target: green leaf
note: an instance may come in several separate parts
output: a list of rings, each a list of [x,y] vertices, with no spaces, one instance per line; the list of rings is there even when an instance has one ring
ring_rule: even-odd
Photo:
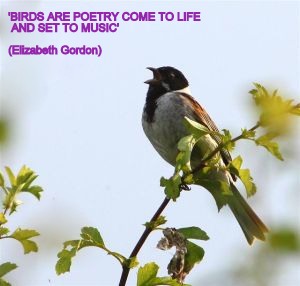
[[[11,169],[7,166],[6,165],[5,169],[10,181],[10,183],[12,187],[16,185],[16,179]]]
[[[71,258],[66,257],[62,257],[61,259],[60,257],[56,264],[55,268],[57,276],[58,275],[59,275],[63,274],[67,272],[70,272],[70,268],[72,263],[71,260]]]
[[[178,148],[179,152],[176,158],[176,167],[175,169],[178,173],[178,171],[182,170],[186,173],[191,171],[190,161],[191,155],[193,148],[197,141],[194,135],[189,135],[180,139],[178,143]]]
[[[192,226],[194,227],[189,227],[177,229],[178,232],[182,233],[185,237],[187,239],[193,239],[204,240],[208,240],[209,238],[205,231],[202,230],[198,227]]]
[[[265,148],[273,155],[278,159],[282,161],[283,161],[283,158],[279,150],[279,147],[277,143],[273,141],[270,140],[275,137],[273,133],[268,133],[256,139],[255,141],[257,145],[262,146]]]
[[[70,272],[71,262],[72,258],[76,255],[76,249],[74,248],[70,250],[63,249],[60,253],[59,251],[58,255],[57,255],[59,259],[56,264],[55,268],[57,275],[58,275],[62,274],[66,272]]]
[[[1,212],[0,215],[0,225],[3,224],[5,224],[7,222],[7,218],[6,220],[4,213]]]
[[[4,227],[0,227],[0,236],[1,238],[4,234],[5,235],[9,233],[9,229]]]
[[[137,276],[137,286],[149,286],[154,284],[150,284],[151,280],[157,276],[158,271],[159,267],[153,262],[149,263],[148,263],[142,267],[139,268]]]
[[[241,156],[239,156],[235,158],[230,162],[230,172],[231,172],[238,176],[239,175],[239,171],[242,165],[242,163],[243,161]]]
[[[22,190],[24,191],[22,192],[28,192],[35,196],[39,201],[41,197],[41,192],[43,192],[43,191],[42,187],[38,186],[31,186],[30,188]]]
[[[16,180],[16,184],[19,185],[26,183],[27,181],[34,173],[31,169],[24,165],[20,170],[17,176]]]
[[[74,240],[68,241],[64,243],[64,248],[66,248],[69,246],[74,247],[70,250],[75,249],[76,251],[77,252],[83,248],[88,247],[97,247],[102,249],[107,252],[108,255],[112,255],[114,257],[123,265],[127,263],[128,262],[126,258],[122,255],[120,253],[111,251],[105,247],[104,243],[101,236],[99,232],[96,228],[90,227],[84,227],[83,229],[82,227],[81,237],[84,239],[78,240]]]
[[[229,171],[237,176],[242,182],[245,187],[248,198],[256,193],[256,186],[253,181],[253,178],[251,177],[250,170],[248,169],[241,169],[241,166],[243,161],[241,156],[238,156],[232,160],[228,166]]]
[[[92,227],[83,227],[81,230],[81,237],[85,240],[89,241],[95,244],[95,246],[105,247],[104,246],[104,242],[101,236],[99,231],[96,228]]]
[[[195,137],[193,135],[190,135],[186,136],[180,139],[178,143],[178,147],[179,151],[188,151],[190,152],[193,148],[194,144],[195,146],[196,141]]]
[[[248,169],[240,169],[239,172],[239,177],[244,185],[246,190],[247,196],[249,197],[255,194],[257,190],[256,186],[253,181],[253,178],[251,177],[250,170]]]
[[[175,174],[169,179],[165,179],[163,176],[160,181],[160,186],[165,187],[165,192],[166,196],[174,201],[179,197],[180,193],[181,178],[179,174]]]
[[[232,195],[232,192],[228,183],[224,181],[218,180],[217,179],[215,173],[216,169],[215,165],[211,167],[205,167],[200,170],[195,174],[194,175],[194,179],[196,183],[197,184],[202,186],[208,190],[214,195],[215,193],[220,195],[221,196],[228,195]],[[216,199],[217,203],[220,200]]]
[[[204,252],[203,248],[189,241],[187,241],[187,252],[185,256],[185,259],[184,272],[188,274],[194,266],[202,260],[204,256]]]
[[[284,97],[279,95],[277,90],[270,92],[265,89],[262,85],[255,83],[256,89],[249,92],[253,95],[254,101],[258,108],[260,113],[260,118],[259,122],[260,126],[265,127],[272,130],[276,130],[278,133],[282,133],[286,131],[290,123],[288,120],[288,115],[300,115],[300,104],[294,104],[293,100],[284,98]]]
[[[144,225],[148,228],[152,229],[153,230],[160,226],[161,225],[165,224],[167,221],[165,217],[166,216],[159,216],[155,221],[151,222],[146,222]]]
[[[230,188],[227,182],[219,180],[216,177],[216,172],[219,172],[216,166],[207,166],[209,167],[204,167],[196,173],[193,176],[196,183],[197,184],[202,186],[208,190],[212,193],[217,192],[217,193],[221,193],[222,191],[222,195],[232,195],[231,189]]]
[[[205,135],[210,133],[210,130],[203,125],[197,122],[192,120],[187,117],[184,117],[184,124],[187,129],[189,132],[189,133],[194,135],[198,138],[199,138]]]
[[[26,180],[26,181],[22,186],[22,192],[28,192],[28,190],[33,181],[38,177],[38,175],[34,173]]]
[[[254,130],[242,129],[242,138],[247,139],[253,140],[255,138],[256,132]]]
[[[159,267],[153,262],[149,263],[148,263],[142,267],[139,268],[137,276],[137,286],[152,286],[161,285],[180,286],[188,286],[190,285],[180,283],[170,277],[157,277],[157,275]]]
[[[40,235],[36,230],[24,229],[17,228],[11,236],[13,238],[20,241],[23,240],[29,239],[30,238],[35,237]]]
[[[68,248],[69,246],[73,248],[78,248],[80,244],[80,241],[82,240],[68,240],[70,241],[65,241],[63,244],[64,249]]]
[[[0,277],[2,277],[11,271],[17,268],[17,265],[13,263],[7,262],[0,265]]]
[[[191,169],[190,160],[193,149],[195,145],[204,135],[212,133],[211,131],[210,131],[204,126],[197,122],[185,117],[184,120],[184,124],[190,134],[190,135],[183,137],[178,143],[178,148],[180,152],[178,154],[176,158],[176,166],[175,171],[179,172],[181,170],[186,174],[191,172]]]
[[[82,227],[80,235],[82,239],[78,240],[71,240],[64,242],[62,250],[57,255],[59,259],[56,264],[56,273],[59,275],[66,272],[70,271],[71,263],[72,263],[72,259],[80,249],[87,247],[96,247],[100,248],[118,260],[122,266],[127,265],[127,267],[135,267],[137,261],[136,259],[128,260],[122,255],[120,253],[111,251],[106,247],[100,233],[96,228],[92,227]]]
[[[36,231],[27,229],[23,230],[19,228],[9,237],[16,239],[22,244],[24,250],[24,254],[27,254],[31,252],[36,252],[38,251],[38,247],[36,243],[33,241],[28,239],[34,237],[39,236],[39,233]]]
[[[0,187],[4,187],[4,185],[5,181],[2,173],[0,171]]]
[[[24,254],[27,254],[31,252],[36,252],[38,251],[38,247],[36,243],[34,241],[30,240],[23,240],[19,242],[22,244],[24,250]]]
[[[230,130],[224,129],[222,130],[224,134],[222,137],[222,143],[228,151],[232,151],[233,150],[235,146],[235,142],[230,141],[232,140],[232,136],[230,132],[228,131]]]

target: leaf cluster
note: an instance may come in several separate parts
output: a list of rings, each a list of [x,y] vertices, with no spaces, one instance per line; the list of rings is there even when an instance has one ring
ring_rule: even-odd
[[[286,127],[288,118],[289,115],[293,115],[300,116],[300,104],[295,104],[293,99],[286,99],[280,95],[277,89],[272,92],[268,91],[265,87],[258,83],[254,83],[255,88],[248,92],[252,95],[256,105],[259,109],[260,113],[259,121],[261,126],[270,128],[272,127],[276,127],[277,132],[283,131]]]
[[[20,170],[16,176],[9,167],[5,167],[6,173],[9,181],[9,185],[7,185],[3,174],[0,171],[0,188],[4,195],[2,211],[0,211],[0,240],[5,239],[13,239],[18,241],[22,245],[24,253],[25,254],[38,251],[37,243],[31,239],[40,235],[36,230],[18,228],[12,232],[5,226],[8,222],[8,216],[12,215],[17,209],[21,202],[18,198],[20,193],[28,193],[39,199],[43,190],[40,186],[32,185],[33,182],[37,177],[34,171],[24,165]],[[9,286],[10,284],[2,278],[4,275],[17,268],[17,264],[7,262],[0,265],[0,285]]]
[[[0,171],[0,187],[5,195],[3,203],[4,214],[9,213],[9,215],[16,211],[17,207],[22,203],[18,198],[19,193],[30,193],[39,200],[41,196],[41,192],[44,190],[40,186],[32,185],[33,181],[39,176],[35,172],[26,166],[23,166],[20,170],[16,176],[9,167],[5,167],[6,172],[11,186],[6,186],[3,174]]]
[[[106,246],[98,229],[91,227],[83,227],[81,230],[80,239],[75,240],[71,240],[64,242],[62,250],[58,254],[58,260],[55,268],[58,275],[65,273],[70,271],[71,266],[73,257],[75,257],[79,250],[88,247],[96,247],[101,249],[119,261],[122,266],[126,265],[127,267],[131,268],[137,266],[137,262],[136,259],[127,259],[122,255],[120,253],[109,250]]]

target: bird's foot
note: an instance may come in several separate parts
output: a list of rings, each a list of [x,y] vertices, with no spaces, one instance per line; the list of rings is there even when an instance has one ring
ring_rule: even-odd
[[[181,191],[190,191],[191,189],[188,185],[183,183],[182,185],[181,183],[179,187]]]

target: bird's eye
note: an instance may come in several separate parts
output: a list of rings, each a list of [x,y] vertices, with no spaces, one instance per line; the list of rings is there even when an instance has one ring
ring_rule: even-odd
[[[177,76],[173,73],[170,73],[170,78],[173,79]]]

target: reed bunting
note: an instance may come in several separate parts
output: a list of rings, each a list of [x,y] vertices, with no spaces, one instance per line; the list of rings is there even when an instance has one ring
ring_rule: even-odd
[[[149,86],[143,111],[142,120],[142,125],[145,133],[153,146],[163,159],[175,167],[178,152],[177,145],[179,140],[183,137],[188,135],[188,131],[184,125],[184,117],[187,117],[197,122],[212,131],[218,131],[218,129],[213,121],[205,110],[191,95],[188,81],[182,73],[175,68],[168,66],[157,68],[147,67],[153,74],[153,78],[144,82]],[[212,190],[210,191],[216,201],[219,210],[223,205],[227,204],[230,208],[238,222],[249,244],[252,244],[254,238],[265,240],[265,233],[269,230],[248,204],[234,185],[235,176],[222,168],[218,168],[227,165],[231,160],[230,153],[224,149],[220,151],[219,161],[216,164],[216,169],[211,174],[210,180],[220,180],[227,183],[234,195],[226,195],[221,191]],[[204,156],[215,149],[221,141],[217,136],[207,134],[201,138],[194,148],[191,157],[191,167],[193,168],[199,165]]]

